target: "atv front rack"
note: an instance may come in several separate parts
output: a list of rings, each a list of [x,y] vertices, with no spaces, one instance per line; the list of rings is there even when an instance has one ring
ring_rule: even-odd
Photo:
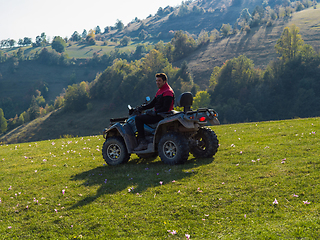
[[[129,117],[123,117],[121,118],[111,118],[110,121],[110,125],[114,125],[113,124],[118,122],[121,123],[125,123],[128,118]]]

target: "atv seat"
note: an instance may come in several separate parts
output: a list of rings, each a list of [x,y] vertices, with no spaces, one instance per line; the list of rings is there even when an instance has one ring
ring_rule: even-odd
[[[173,110],[168,112],[158,113],[158,114],[164,118],[169,117],[178,113],[181,113],[178,111]]]
[[[173,110],[172,111],[160,113],[157,114],[161,116],[164,118],[170,117],[176,114],[182,113],[181,112]],[[154,129],[156,129],[160,121],[159,122],[152,124],[145,124],[148,126]]]
[[[193,103],[193,96],[191,92],[184,92],[186,93],[182,93],[178,99],[177,103],[179,107],[183,107],[184,108],[184,112],[191,111],[191,107]]]

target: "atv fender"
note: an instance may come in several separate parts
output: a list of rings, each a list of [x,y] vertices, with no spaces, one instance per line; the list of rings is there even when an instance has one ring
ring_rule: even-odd
[[[215,118],[213,119],[209,119],[210,124],[213,125],[220,125],[220,123],[218,119],[219,118]]]
[[[126,145],[128,152],[132,152],[130,151],[135,147],[133,146],[137,146],[137,141],[135,137],[134,138],[134,134],[128,125],[121,125],[120,123],[116,123],[109,128],[104,129],[103,134],[103,136],[106,140],[108,137],[115,136],[121,136],[123,139]]]
[[[192,131],[196,131],[200,128],[199,124],[189,121],[184,120],[183,115],[183,114],[177,117],[176,113],[174,116],[168,117],[164,119],[159,122],[155,131],[153,144],[154,142],[154,150],[156,150],[156,145],[160,140],[161,136],[166,132],[170,131],[181,132]]]

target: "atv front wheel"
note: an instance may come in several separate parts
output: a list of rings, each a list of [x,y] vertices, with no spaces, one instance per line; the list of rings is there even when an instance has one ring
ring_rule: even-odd
[[[181,164],[187,161],[189,154],[189,147],[188,140],[184,137],[181,135],[177,133],[166,133],[160,140],[158,146],[158,152],[161,159],[164,163],[171,165],[177,164]]]
[[[199,158],[210,158],[214,156],[217,151],[219,146],[219,142],[215,133],[215,132],[210,129],[206,128],[200,128],[196,135],[195,135],[194,139],[197,143],[197,145],[196,146],[191,148],[190,152],[192,153],[194,157]]]
[[[108,165],[116,165],[128,162],[130,155],[127,150],[126,146],[122,138],[117,136],[118,137],[111,137],[106,140],[103,145],[102,152],[103,157],[105,161]]]

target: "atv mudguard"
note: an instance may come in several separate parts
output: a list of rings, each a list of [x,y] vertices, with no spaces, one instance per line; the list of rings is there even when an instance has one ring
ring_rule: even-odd
[[[200,127],[200,125],[192,121],[186,121],[184,118],[184,114],[182,113],[177,113],[165,118],[159,122],[155,131],[154,138],[154,143],[158,143],[161,137],[167,130],[166,128],[169,126],[172,126],[179,129],[174,129],[178,132],[180,132],[197,131]]]
[[[220,123],[218,119],[219,118],[213,118],[215,119],[210,119],[209,121],[211,125],[220,125]]]
[[[108,137],[117,136],[121,136],[123,139],[129,152],[131,152],[130,150],[137,146],[137,141],[131,129],[128,125],[121,125],[120,123],[116,123],[109,128],[104,129],[103,134],[103,136],[106,140]]]

